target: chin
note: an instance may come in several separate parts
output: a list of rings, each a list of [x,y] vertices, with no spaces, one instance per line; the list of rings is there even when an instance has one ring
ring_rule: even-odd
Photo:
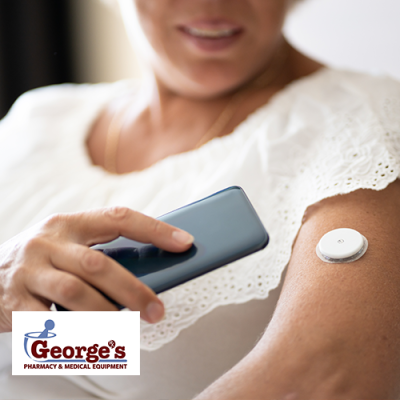
[[[163,83],[167,88],[175,92],[186,96],[203,98],[219,96],[231,92],[245,83],[255,76],[262,67],[265,62],[259,55],[262,50],[258,51],[250,51],[242,46],[232,49],[221,54],[194,55],[183,46],[174,46],[174,48],[159,53],[153,52],[150,65],[155,74]]]
[[[225,95],[233,91],[248,81],[250,74],[240,73],[237,71],[233,71],[231,66],[226,68],[214,68],[210,69],[204,68],[197,68],[189,72],[180,70],[163,77],[163,82],[169,89],[186,97],[207,99]]]

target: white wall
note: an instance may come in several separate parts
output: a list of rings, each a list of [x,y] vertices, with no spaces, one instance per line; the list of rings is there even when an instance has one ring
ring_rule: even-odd
[[[73,45],[77,55],[77,62],[75,66],[79,81],[84,82],[110,82],[122,79],[140,76],[140,70],[126,34],[118,8],[114,8],[106,5],[99,0],[72,0],[72,8],[74,24]]]
[[[323,62],[330,65],[364,71],[383,73],[389,74],[400,79],[400,0],[305,0],[287,21],[286,28],[286,34],[290,41],[305,52]]]
[[[288,19],[285,29],[286,34],[290,41],[303,51],[329,65],[370,72],[387,73],[400,79],[400,0],[304,0],[304,3],[297,8]],[[75,40],[79,56],[79,80],[91,82],[110,81],[136,76],[140,73],[135,58],[125,34],[118,12],[113,11],[98,0],[74,0],[76,27]]]

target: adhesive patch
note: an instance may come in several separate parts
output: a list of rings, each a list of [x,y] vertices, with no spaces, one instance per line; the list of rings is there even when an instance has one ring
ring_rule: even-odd
[[[316,248],[316,253],[321,260],[328,263],[346,263],[356,261],[364,255],[368,246],[368,242],[365,237],[355,230],[347,228],[341,228],[329,232],[324,235],[319,242]]]

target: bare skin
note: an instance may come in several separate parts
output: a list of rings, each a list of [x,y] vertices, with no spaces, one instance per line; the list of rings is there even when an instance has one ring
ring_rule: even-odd
[[[400,228],[400,182],[397,180],[382,191],[360,190],[347,195],[327,199],[309,208],[293,247],[293,252],[275,315],[258,344],[244,359],[198,396],[196,400],[222,399],[226,400],[273,399],[297,400],[304,399],[395,399],[400,394],[400,329],[397,321],[400,316],[400,274],[398,270]],[[146,108],[132,114],[123,132],[118,154],[118,169],[120,173],[144,169],[166,156],[190,150],[217,117],[229,99],[229,89],[236,90],[238,82],[244,82],[239,72],[223,89],[222,95],[217,96],[210,90],[205,102],[204,92],[194,93],[196,86],[178,82],[169,83],[165,75],[158,76],[156,71],[157,83],[152,101]],[[352,228],[364,234],[370,240],[367,254],[353,264],[325,264],[315,255],[315,247],[325,232],[342,227]],[[284,69],[272,86],[262,90],[254,91],[245,103],[240,105],[233,120],[220,135],[227,135],[250,113],[266,102],[276,93],[292,81],[317,71],[322,66],[292,49]],[[88,142],[89,149],[95,164],[103,165],[105,134],[113,112],[107,109],[96,123]],[[144,13],[145,24],[153,34],[151,19]],[[162,64],[162,54],[156,59]],[[139,7],[147,8],[138,0]],[[212,86],[206,79],[204,85]],[[150,0],[148,7],[155,6]]]
[[[231,92],[211,99],[199,99],[186,97],[172,91],[165,87],[162,81],[158,80],[151,101],[145,108],[139,106],[129,97],[115,100],[102,112],[93,127],[88,137],[87,144],[90,156],[94,164],[104,167],[104,157],[107,132],[113,116],[123,108],[127,110],[124,116],[124,123],[119,142],[117,172],[124,173],[142,170],[152,165],[167,156],[192,150],[196,144],[217,118],[231,98]],[[290,47],[290,53],[288,62],[273,84],[264,89],[254,89],[246,97],[238,107],[233,118],[218,136],[226,136],[249,115],[267,102],[290,82],[318,71],[323,66],[312,60]]]
[[[399,265],[400,249],[398,245],[400,237],[400,181],[397,180],[382,191],[358,190],[349,194],[326,199],[309,208],[297,237],[279,301],[273,318],[257,346],[239,363],[198,396],[195,400],[211,400],[215,399],[234,400],[254,399],[317,400],[323,399],[336,400],[379,400],[400,398],[400,275]],[[357,261],[347,264],[326,264],[315,255],[315,248],[320,238],[328,231],[346,226],[358,231],[368,238],[369,244],[366,254]]]
[[[193,237],[182,230],[124,207],[113,207],[78,213],[58,214],[52,216],[4,243],[0,247],[0,332],[11,331],[12,311],[48,311],[52,302],[58,303],[68,309],[76,311],[117,311],[116,307],[92,287],[97,287],[111,298],[128,308],[141,312],[141,317],[151,323],[159,321],[164,313],[164,306],[153,291],[109,257],[88,247],[94,244],[107,242],[122,235],[146,243],[151,243],[166,250],[177,252],[187,250],[193,241]]]
[[[124,173],[141,170],[170,155],[192,150],[220,114],[236,91],[270,67],[270,63],[284,50],[284,41],[281,31],[286,14],[293,0],[271,0],[195,1],[191,2],[166,0],[156,1],[137,0],[136,4],[140,20],[150,43],[152,51],[149,62],[155,77],[155,82],[149,102],[143,106],[128,96],[123,99],[118,98],[107,107],[93,126],[87,141],[88,150],[94,164],[104,166],[104,156],[106,137],[111,120],[115,114],[125,109],[117,157],[117,173]],[[321,64],[305,56],[290,46],[287,58],[276,74],[276,79],[264,89],[252,90],[239,105],[232,119],[218,136],[227,135],[252,112],[269,101],[271,97],[291,82],[315,72],[321,68]],[[224,24],[225,19],[241,27],[242,34],[237,43],[220,51],[204,51],[195,46],[182,35],[179,29],[182,25],[194,26],[197,20],[205,21],[201,27],[212,29],[213,25]]]
[[[400,274],[398,266],[400,257],[400,184],[397,180],[382,191],[359,190],[347,195],[326,199],[309,208],[295,242],[283,288],[274,317],[257,345],[243,360],[197,396],[198,400],[225,399],[287,399],[394,399],[400,396],[400,329],[397,321],[400,316]],[[223,109],[233,93],[263,71],[282,47],[282,24],[291,4],[291,0],[136,0],[139,19],[153,49],[149,61],[154,73],[156,84],[149,102],[140,108],[130,96],[116,100],[106,108],[94,125],[86,143],[94,164],[104,166],[105,139],[111,118],[124,107],[128,106],[118,150],[118,174],[142,170],[170,155],[192,150]],[[185,250],[190,244],[172,242],[172,227],[156,225],[154,221],[129,210],[117,211],[116,216],[108,213],[56,216],[6,243],[1,249],[1,329],[10,329],[10,309],[42,309],[54,301],[73,309],[113,309],[93,292],[87,283],[92,283],[131,308],[141,310],[149,322],[156,321],[145,314],[147,305],[157,297],[131,278],[123,292],[118,293],[109,282],[107,271],[113,268],[122,282],[127,277],[112,262],[91,253],[87,246],[101,238],[88,228],[95,218],[102,231],[101,240],[109,240],[121,234],[137,240],[144,234],[149,241],[163,248],[178,251]],[[219,135],[227,135],[254,110],[267,102],[290,82],[318,71],[320,64],[292,49],[276,80],[265,89],[253,91],[239,107],[229,124]],[[365,256],[351,264],[325,264],[315,255],[315,247],[322,235],[331,230],[345,226],[357,230],[369,239],[369,248]],[[209,31],[239,26],[241,35],[235,44],[222,51],[203,51],[193,39],[182,33],[182,26]],[[43,275],[59,281],[61,272],[69,281],[61,292],[49,292],[43,284],[35,293],[27,278],[37,279]],[[36,268],[27,272],[27,262],[33,253],[37,256]],[[70,256],[73,262],[65,266],[62,260]],[[127,229],[133,222],[137,227],[134,232]],[[77,234],[82,229],[86,232],[83,237]],[[77,257],[80,250],[86,257]]]

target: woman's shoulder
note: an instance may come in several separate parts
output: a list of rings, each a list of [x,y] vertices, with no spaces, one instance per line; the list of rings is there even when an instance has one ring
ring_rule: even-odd
[[[83,111],[88,108],[95,108],[120,93],[134,90],[138,83],[131,80],[125,80],[112,83],[80,84],[67,83],[43,87],[27,91],[18,98],[11,108],[4,120],[25,118],[37,118],[43,116],[47,118],[65,116],[70,111],[76,112],[78,110]]]
[[[56,156],[60,152],[64,154],[66,148],[70,148],[72,156],[79,155],[85,140],[88,130],[97,116],[109,101],[128,90],[132,91],[135,85],[130,81],[121,81],[114,83],[88,84],[65,84],[49,86],[28,91],[19,97],[8,113],[0,122],[0,138],[3,144],[0,154],[2,170],[14,168],[18,161],[24,165],[28,166],[31,158]]]
[[[360,131],[370,130],[370,128],[379,123],[383,129],[400,129],[400,82],[394,78],[386,75],[376,75],[360,72],[324,67],[316,72],[291,83],[268,105],[262,110],[261,117],[269,128],[272,120],[279,128],[274,137],[281,139],[293,137],[293,132],[301,133],[301,127],[309,131],[315,128],[318,132],[313,138],[321,137],[325,133],[336,127],[336,135],[344,126],[348,126],[352,120],[354,129]]]
[[[400,99],[400,81],[393,77],[383,74],[375,74],[363,72],[341,69],[325,67],[313,75],[303,80],[299,85],[303,91],[307,87],[307,95],[316,98],[326,104],[333,104],[340,103],[345,106],[347,99],[361,100],[364,104],[368,102],[372,106],[378,106],[389,99]]]
[[[399,90],[400,86],[400,81],[397,79],[385,73],[375,73],[325,66],[311,74],[299,79],[299,82],[304,82],[305,85],[316,86],[334,86],[338,84],[346,84],[354,88],[358,87],[362,90],[367,90],[370,88],[385,88]]]
[[[255,112],[248,118],[249,122],[254,122],[261,128],[260,132],[268,135],[269,140],[275,138],[280,140],[290,136],[302,126],[308,128],[318,128],[319,132],[323,132],[323,128],[333,121],[347,120],[350,114],[358,116],[366,122],[372,118],[378,118],[386,123],[400,123],[400,82],[394,78],[386,75],[375,75],[366,73],[328,67],[323,67],[315,72],[292,82],[274,96],[270,101]],[[290,133],[288,136],[284,133]]]
[[[311,92],[320,103],[328,118],[333,118],[337,121],[342,120],[342,124],[348,125],[352,121],[358,120],[357,126],[364,131],[400,131],[400,81],[393,77],[383,74],[373,74],[369,73],[335,69],[328,69],[325,74],[322,74],[320,85],[316,84]]]

